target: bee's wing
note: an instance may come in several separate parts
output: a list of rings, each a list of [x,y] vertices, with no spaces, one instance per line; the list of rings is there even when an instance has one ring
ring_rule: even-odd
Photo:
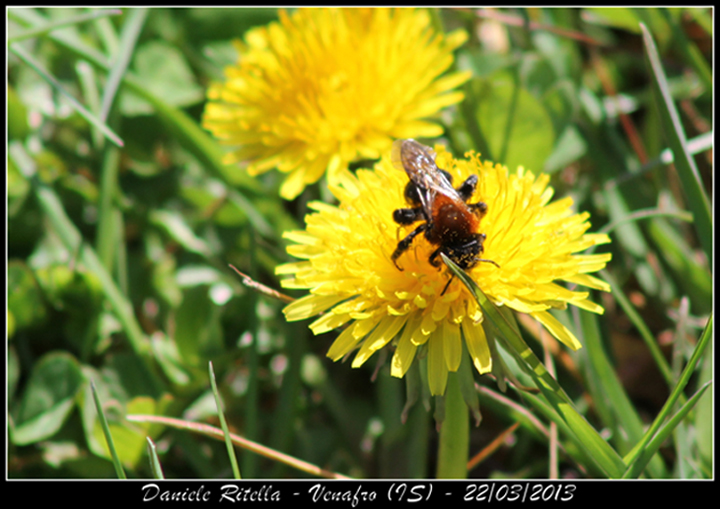
[[[458,193],[450,184],[440,172],[435,162],[436,154],[432,149],[412,139],[395,140],[392,147],[391,158],[393,164],[397,169],[404,170],[412,181],[425,191],[419,193],[424,208],[429,218],[432,214],[432,206],[435,194],[439,192],[454,200],[460,200]]]
[[[423,169],[427,169],[435,167],[435,161],[436,153],[429,147],[425,146],[413,139],[398,139],[393,142],[391,154],[391,159],[394,166],[398,169],[407,172],[410,178],[414,180],[416,173],[423,171]]]

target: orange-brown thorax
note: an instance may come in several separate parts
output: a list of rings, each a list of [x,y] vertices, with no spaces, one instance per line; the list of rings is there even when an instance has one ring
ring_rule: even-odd
[[[432,228],[428,233],[427,237],[430,242],[434,244],[440,244],[444,242],[451,242],[456,239],[466,238],[476,232],[479,224],[479,218],[462,202],[438,193],[435,197],[433,202],[432,219]]]

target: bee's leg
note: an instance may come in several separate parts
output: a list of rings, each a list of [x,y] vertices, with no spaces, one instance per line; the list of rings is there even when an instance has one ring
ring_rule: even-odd
[[[429,260],[430,264],[438,268],[440,267],[440,262],[438,259],[438,257],[443,248],[442,246],[433,251],[434,252],[430,255]]]
[[[410,246],[415,237],[424,231],[427,227],[427,222],[420,225],[397,244],[397,246],[395,250],[391,256],[392,261],[399,270],[404,270],[397,264],[397,260]]]
[[[397,223],[401,225],[409,225],[425,217],[422,208],[423,207],[415,207],[413,208],[404,208],[396,209],[393,213],[393,220]]]
[[[468,206],[475,215],[480,218],[484,217],[487,211],[487,204],[483,202],[477,202],[479,203],[469,204]]]
[[[477,184],[478,180],[478,176],[473,174],[468,177],[456,190],[464,201],[466,201],[474,194]]]
[[[444,295],[448,288],[454,277],[454,274],[452,274],[443,290],[440,295],[440,296]]]

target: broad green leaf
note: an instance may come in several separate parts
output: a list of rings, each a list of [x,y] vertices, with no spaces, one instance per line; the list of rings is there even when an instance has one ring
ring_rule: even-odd
[[[37,326],[44,320],[47,314],[46,303],[43,293],[30,269],[22,263],[12,260],[7,267],[7,288],[8,294],[7,307],[8,317],[12,316],[14,330]],[[12,337],[12,331],[8,330],[8,337]]]
[[[155,224],[163,228],[168,235],[183,246],[187,250],[205,257],[210,257],[212,253],[212,249],[208,246],[206,242],[195,234],[182,215],[173,211],[165,210],[153,210],[150,214],[150,220]]]
[[[191,381],[191,376],[188,372],[186,363],[188,361],[179,355],[177,342],[160,332],[156,332],[151,339],[151,344],[157,361],[164,374],[169,378],[172,383],[178,386],[187,386]]]
[[[247,224],[248,220],[246,212],[242,206],[229,191],[223,183],[215,180],[202,179],[197,181],[185,182],[180,190],[181,196],[201,212],[212,211],[212,218],[215,223],[221,226],[230,228]]]
[[[48,223],[54,232],[61,240],[64,247],[70,252],[77,256],[99,280],[105,296],[111,304],[119,319],[135,352],[149,364],[149,360],[146,356],[149,351],[149,346],[142,330],[133,313],[132,305],[120,290],[117,285],[98,258],[94,250],[83,241],[81,234],[66,213],[64,205],[55,190],[40,181],[35,174],[36,169],[32,162],[26,163],[24,159],[26,155],[23,148],[17,144],[10,146],[10,154],[22,163],[21,172],[32,185],[33,190],[42,210],[48,219]]]
[[[161,41],[150,41],[139,46],[133,56],[135,76],[139,84],[145,88],[148,92],[162,98],[169,105],[177,107],[186,107],[200,102],[204,97],[203,89],[197,84],[191,70],[184,57],[177,47],[167,42]],[[124,114],[130,116],[151,114],[155,111],[152,106],[134,94],[123,94],[121,108]]]
[[[154,364],[152,372],[148,372],[145,364],[141,358],[133,352],[127,351],[111,355],[106,358],[101,375],[113,383],[112,390],[114,394],[122,394],[124,398],[148,395],[157,399],[162,393],[163,389],[158,382],[159,374]],[[154,353],[150,349],[150,354]]]
[[[561,134],[556,143],[553,151],[547,159],[544,164],[543,170],[549,174],[564,168],[584,156],[587,150],[587,145],[585,140],[575,126],[570,125]]]
[[[200,368],[204,360],[222,352],[222,332],[218,321],[220,308],[211,299],[208,286],[203,285],[187,288],[184,292],[183,302],[177,312],[175,330],[175,340],[178,350],[186,365]]]
[[[97,330],[98,322],[103,306],[103,292],[98,278],[93,274],[84,270],[77,269],[73,270],[65,265],[51,265],[37,270],[37,278],[44,289],[47,298],[61,314],[56,327],[61,330],[66,339],[80,354],[80,359],[85,361],[92,352],[94,343],[97,339]]]
[[[8,86],[7,91],[7,134],[9,139],[23,139],[29,134],[30,130],[28,123],[28,116],[27,107],[20,99],[14,87]]]
[[[636,13],[632,9],[625,7],[607,8],[609,7],[596,7],[583,9],[586,14],[586,19],[591,22],[603,24],[637,33],[639,33],[638,20]]]
[[[670,39],[670,32],[668,24],[660,12],[668,9],[620,7],[597,7],[584,9],[585,14],[588,21],[600,24],[604,24],[616,28],[628,31],[636,34],[640,33],[639,23],[643,22],[652,27],[655,32],[661,35],[663,47]]]
[[[17,445],[25,445],[52,437],[62,427],[72,410],[77,395],[82,386],[83,378],[79,365],[75,358],[66,352],[53,352],[46,355],[34,366],[26,388],[22,396],[15,421],[16,425],[11,437],[12,442]]]
[[[7,361],[6,365],[7,373],[7,407],[11,408],[15,406],[15,397],[21,373],[20,358],[14,345],[8,345],[7,350]]]
[[[130,423],[124,420],[120,414],[108,415],[109,430],[119,459],[124,467],[136,469],[146,452],[146,439],[151,434],[156,436],[161,428],[155,426],[154,433],[151,433],[152,426],[148,423]],[[124,413],[128,414],[157,415],[163,412],[165,405],[160,405],[150,397],[137,397],[127,403]],[[103,432],[101,422],[97,420],[93,431],[94,439],[102,444],[102,450],[104,455],[109,458],[111,457]]]
[[[519,84],[510,74],[501,72],[486,80],[476,80],[471,84],[476,105],[475,120],[488,145],[490,153],[484,156],[513,170],[520,165],[534,172],[540,172],[544,168],[546,160],[552,152],[555,139],[554,128],[548,113],[539,101]]]

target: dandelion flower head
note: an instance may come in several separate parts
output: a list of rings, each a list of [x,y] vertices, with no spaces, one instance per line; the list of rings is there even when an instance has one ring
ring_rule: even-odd
[[[292,15],[280,10],[279,21],[248,31],[244,43],[238,42],[239,60],[225,70],[226,80],[209,88],[203,124],[223,144],[233,148],[224,161],[228,164],[245,163],[250,174],[256,175],[276,168],[287,175],[280,190],[282,196],[290,200],[300,194],[306,185],[317,182],[325,173],[333,183],[352,161],[377,158],[392,145],[393,138],[436,137],[443,133],[441,126],[431,120],[442,108],[462,101],[463,93],[453,90],[469,78],[470,72],[445,73],[453,63],[452,51],[466,40],[466,32],[438,33],[432,28],[428,11],[411,9],[297,9]]]
[[[444,395],[448,374],[458,370],[464,344],[478,373],[489,373],[493,364],[482,323],[483,314],[476,300],[456,277],[448,284],[450,271],[432,266],[428,260],[436,247],[420,234],[398,260],[404,270],[399,270],[390,258],[400,240],[418,225],[400,226],[393,221],[393,210],[407,206],[403,193],[409,177],[394,167],[388,153],[372,170],[359,170],[355,176],[346,173],[330,188],[339,202],[338,206],[313,201],[305,230],[289,232],[284,235],[292,242],[287,251],[302,261],[280,265],[275,272],[291,277],[281,282],[285,288],[309,290],[309,294],[289,304],[284,311],[288,320],[298,320],[320,315],[310,326],[315,334],[342,329],[326,355],[338,361],[356,350],[351,366],[360,367],[373,353],[390,344],[394,351],[391,363],[391,375],[402,378],[414,362],[426,362],[428,384],[432,395]],[[600,314],[604,309],[588,299],[589,292],[568,289],[563,282],[609,292],[609,285],[589,274],[604,268],[611,254],[577,254],[593,246],[609,242],[607,235],[587,233],[589,213],[573,213],[571,197],[552,201],[553,191],[546,174],[535,175],[521,168],[511,173],[506,167],[485,161],[469,152],[466,159],[456,159],[438,144],[436,160],[439,168],[449,171],[456,186],[473,173],[479,177],[477,188],[468,203],[486,202],[488,210],[477,229],[486,235],[482,257],[498,263],[477,263],[466,271],[494,303],[535,317],[557,339],[574,350],[581,344],[548,310],[571,305]]]

